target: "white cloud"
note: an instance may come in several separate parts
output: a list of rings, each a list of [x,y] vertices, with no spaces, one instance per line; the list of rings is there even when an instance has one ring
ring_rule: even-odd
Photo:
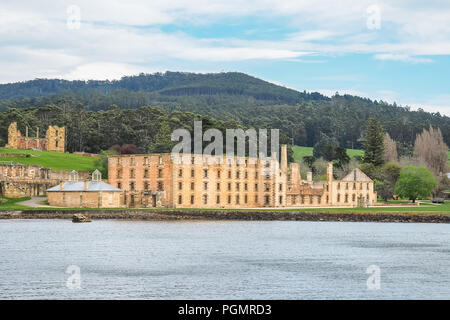
[[[329,55],[351,53],[369,53],[379,60],[390,60],[411,63],[424,63],[433,61],[432,55],[450,55],[450,6],[440,3],[420,8],[405,0],[392,1],[380,0],[375,3],[381,7],[381,30],[369,30],[366,26],[367,14],[366,9],[373,4],[373,0],[344,0],[340,1],[324,0],[309,1],[289,0],[199,0],[195,1],[171,0],[145,0],[121,1],[117,0],[79,1],[64,0],[58,2],[47,0],[22,2],[10,0],[1,0],[0,12],[0,82],[22,80],[37,77],[52,77],[56,75],[67,77],[79,76],[84,78],[105,73],[105,77],[116,76],[121,73],[167,68],[173,61],[198,62],[225,62],[255,60],[287,60],[304,61],[298,58],[308,55]],[[239,24],[248,21],[255,17],[276,21],[290,30],[298,30],[274,40],[249,40],[232,37],[214,39],[191,36],[183,32],[167,32],[162,26],[169,25],[176,26],[175,30],[183,30],[183,25],[208,27],[210,23],[235,21]],[[68,5],[75,4],[80,7],[82,23],[79,30],[69,30],[66,25]],[[115,67],[116,72],[105,66]]]
[[[340,88],[342,89],[324,89],[310,90],[310,92],[318,92],[325,96],[330,97],[334,96],[336,93],[336,92],[340,95],[345,95],[345,94],[363,97],[365,97],[368,95],[367,94],[363,92],[356,89],[344,89]]]
[[[129,75],[138,74],[142,72],[150,73],[160,71],[166,71],[164,70],[145,70],[141,67],[126,64],[114,63],[95,62],[93,63],[89,63],[76,66],[75,68],[66,73],[54,76],[57,78],[61,78],[69,80],[102,80],[107,79],[111,80],[116,79],[120,79],[124,75]]]
[[[420,108],[426,111],[431,112],[439,112],[444,115],[450,116],[450,94],[443,94],[423,99],[419,102],[415,101],[408,104],[414,111]]]
[[[378,60],[387,60],[398,61],[414,63],[428,63],[433,62],[433,60],[429,58],[412,57],[408,55],[404,54],[377,54],[373,57]]]
[[[192,60],[203,59],[214,61],[234,61],[239,60],[262,59],[283,59],[300,57],[309,54],[307,53],[290,50],[262,48],[241,47],[233,48],[220,47],[214,48],[209,48],[192,48],[185,51],[177,58],[183,58]]]

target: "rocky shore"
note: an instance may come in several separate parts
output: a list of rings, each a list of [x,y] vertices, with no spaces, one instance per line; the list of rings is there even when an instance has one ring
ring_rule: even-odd
[[[358,222],[403,222],[426,223],[450,223],[450,214],[414,213],[338,213],[322,212],[284,211],[269,211],[265,210],[259,211],[205,210],[175,210],[171,209],[163,210],[160,209],[156,210],[82,210],[78,211],[74,210],[35,210],[13,211],[0,211],[0,219],[72,219],[73,215],[79,213],[94,221],[102,219],[166,221],[189,220],[230,220],[253,221],[335,221]]]

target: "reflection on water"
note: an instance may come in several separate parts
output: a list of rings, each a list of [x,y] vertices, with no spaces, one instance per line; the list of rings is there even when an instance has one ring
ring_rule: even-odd
[[[446,224],[351,223],[337,222],[162,222],[95,221],[88,224],[75,224],[65,220],[0,220],[0,298],[13,299],[23,298],[30,299],[44,298],[54,299],[349,299],[450,298],[450,227]],[[69,275],[65,271],[69,265],[80,266],[81,289],[70,289],[65,285]],[[380,266],[380,290],[368,290],[366,283],[368,276],[366,269],[371,265]]]

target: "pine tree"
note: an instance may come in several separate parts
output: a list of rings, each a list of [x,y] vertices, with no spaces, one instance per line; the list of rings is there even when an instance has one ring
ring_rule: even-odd
[[[384,154],[384,130],[379,120],[375,118],[369,118],[366,124],[364,140],[364,163],[370,163],[376,166],[381,166],[384,162],[383,156]]]

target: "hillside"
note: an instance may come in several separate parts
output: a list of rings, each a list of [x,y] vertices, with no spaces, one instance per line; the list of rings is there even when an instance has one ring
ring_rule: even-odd
[[[95,158],[73,154],[65,153],[41,151],[29,150],[20,150],[0,148],[0,155],[10,153],[31,155],[28,157],[4,157],[0,156],[0,163],[16,163],[34,165],[41,165],[42,167],[49,168],[56,170],[68,170],[91,171],[95,170],[94,164]]]
[[[94,92],[98,94],[113,95],[125,91],[131,91],[127,94],[131,95],[139,91],[143,97],[149,98],[159,96],[171,97],[206,95],[230,95],[250,97],[257,100],[284,103],[297,103],[303,100],[326,100],[329,99],[317,93],[307,94],[290,89],[241,73],[235,72],[202,74],[178,72],[165,72],[167,73],[143,74],[136,76],[123,77],[119,80],[107,81],[94,80],[84,81],[72,81],[57,79],[36,79],[30,81],[6,84],[0,84],[0,100],[6,100],[39,97],[70,92],[75,92],[89,95]],[[150,96],[144,93],[155,93]]]
[[[413,111],[409,108],[356,96],[337,94],[330,98],[318,94],[296,91],[238,72],[203,74],[176,72],[168,72],[125,77],[116,81],[74,81],[43,79],[0,85],[0,120],[0,126],[5,129],[11,121],[17,121],[19,125],[32,127],[53,124],[64,126],[68,129],[68,151],[98,152],[114,144],[132,143],[138,146],[142,152],[147,152],[154,141],[170,134],[169,129],[192,126],[191,120],[195,117],[205,119],[210,124],[215,123],[220,125],[220,130],[239,127],[270,128],[279,128],[284,141],[293,141],[295,145],[314,146],[322,133],[336,138],[342,147],[358,149],[362,148],[362,139],[366,120],[371,117],[378,118],[388,133],[398,144],[400,155],[410,155],[416,135],[431,125],[441,129],[446,143],[450,146],[450,118],[437,113],[431,113],[421,110]],[[6,129],[0,131],[0,145],[6,141]]]
[[[294,146],[292,147],[293,153],[293,157],[295,162],[300,162],[303,157],[308,156],[312,156],[313,154],[313,147]],[[351,149],[347,149],[347,153],[350,158],[354,157],[355,156],[361,156],[365,155],[363,150]]]

